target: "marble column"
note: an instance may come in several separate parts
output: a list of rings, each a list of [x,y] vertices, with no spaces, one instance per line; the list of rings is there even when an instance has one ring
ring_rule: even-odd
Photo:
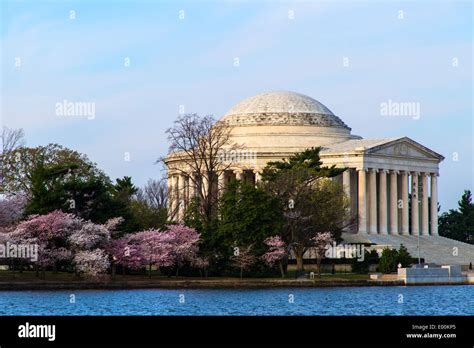
[[[367,183],[366,185],[367,179],[367,174],[365,169],[357,169],[358,177],[358,233],[366,234],[367,232]]]
[[[379,206],[379,234],[387,234],[387,226],[388,222],[387,211],[387,180],[386,176],[387,172],[386,170],[381,170],[379,174],[379,196],[378,200]]]
[[[397,176],[398,172],[393,170],[390,173],[390,202],[389,206],[390,216],[390,226],[389,230],[391,235],[398,235],[398,180]]]
[[[421,174],[422,186],[421,209],[421,234],[424,235],[429,235],[429,208],[428,199],[429,195],[428,186],[428,173],[423,173]]]
[[[412,180],[411,203],[411,234],[415,236],[419,234],[419,179],[419,172],[414,172],[410,175],[412,175]]]
[[[167,183],[168,187],[167,186],[168,192],[168,199],[167,203],[168,209],[168,216],[171,220],[172,216],[172,214],[174,207],[174,191],[173,178],[172,174],[168,173]]]
[[[344,229],[345,231],[349,231],[350,227],[349,225],[352,218],[352,211],[351,206],[352,208],[351,185],[351,169],[349,168],[344,171],[342,175],[343,187],[344,192],[348,200],[348,218],[344,223]]]
[[[257,169],[254,170],[255,180],[255,185],[256,185],[262,180],[261,178],[261,174],[259,170]]]
[[[185,183],[184,176],[180,175],[176,175],[176,184],[178,192],[177,194],[178,200],[177,215],[177,219],[181,221],[184,217],[185,203]]]
[[[402,180],[401,181],[401,217],[402,215],[401,224],[401,235],[410,235],[409,228],[409,195],[408,182],[409,176],[408,172],[404,171],[401,175]]]
[[[377,187],[376,183],[377,173],[377,169],[370,169],[369,172],[369,211],[370,209],[369,216],[369,234],[377,234],[377,220],[378,222],[377,215]]]
[[[235,169],[237,170],[234,170],[236,176],[236,180],[242,181],[244,177],[244,175],[243,170],[239,169]]]
[[[437,178],[437,174],[433,173],[435,174],[431,174],[431,198],[430,202],[431,222],[431,235],[433,235],[437,236],[438,234],[438,197]]]
[[[225,191],[226,182],[225,180],[226,178],[225,171],[221,171],[218,175],[218,193],[219,197],[221,197]]]
[[[350,199],[351,195],[351,169],[349,168],[343,172],[343,184],[344,192],[349,199]]]
[[[195,190],[196,185],[195,180],[193,174],[189,175],[188,184],[189,182],[188,196],[189,194],[189,202],[191,202],[191,200],[195,198],[196,194],[196,188]]]

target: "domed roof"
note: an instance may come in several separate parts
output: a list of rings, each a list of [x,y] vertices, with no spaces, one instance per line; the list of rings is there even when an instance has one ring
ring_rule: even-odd
[[[331,127],[339,127],[348,128],[341,119],[334,115],[325,105],[310,97],[299,93],[287,91],[275,91],[269,92],[261,93],[243,100],[228,111],[221,120],[233,125],[311,125]]]

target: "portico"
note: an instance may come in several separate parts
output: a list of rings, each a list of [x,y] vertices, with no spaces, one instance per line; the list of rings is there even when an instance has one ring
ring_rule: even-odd
[[[357,217],[354,225],[347,228],[347,232],[366,234],[397,235],[438,235],[437,206],[437,188],[438,164],[443,157],[406,137],[375,140],[352,140],[324,147],[321,153],[322,162],[326,165],[348,168],[342,175],[342,181],[347,195],[354,204],[350,204],[351,215]]]

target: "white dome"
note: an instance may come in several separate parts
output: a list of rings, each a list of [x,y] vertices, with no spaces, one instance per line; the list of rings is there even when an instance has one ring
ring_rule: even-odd
[[[234,125],[313,125],[327,127],[340,127],[349,129],[344,122],[332,113],[325,105],[310,97],[299,93],[287,91],[274,91],[259,94],[241,101],[227,112],[221,120]]]

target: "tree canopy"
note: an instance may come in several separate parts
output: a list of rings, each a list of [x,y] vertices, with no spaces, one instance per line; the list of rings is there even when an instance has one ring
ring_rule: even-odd
[[[319,156],[320,148],[311,148],[278,162],[269,162],[262,172],[263,188],[270,194],[278,198],[283,208],[283,215],[285,219],[282,237],[294,252],[297,262],[297,271],[303,271],[303,255],[310,248],[314,246],[314,238],[318,234],[330,232],[335,239],[339,238],[344,223],[347,219],[348,200],[344,193],[341,185],[337,182],[330,179],[341,174],[345,168],[323,167]]]
[[[458,204],[458,208],[449,210],[449,211],[442,214],[439,219],[439,234],[442,236],[468,243],[474,244],[474,204],[472,201],[472,195],[470,190],[465,190]]]

